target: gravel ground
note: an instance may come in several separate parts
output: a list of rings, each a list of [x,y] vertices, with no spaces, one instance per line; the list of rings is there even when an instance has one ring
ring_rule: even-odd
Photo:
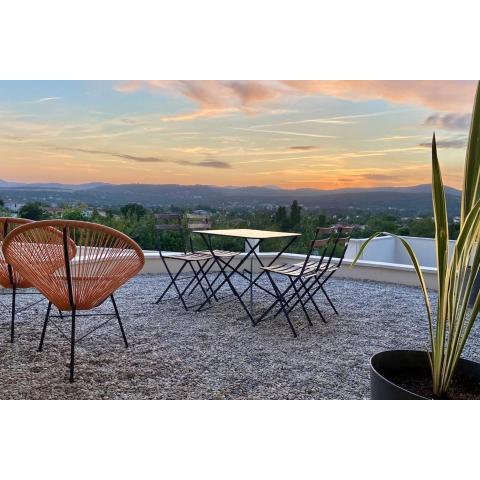
[[[117,324],[113,321],[77,345],[76,358],[76,382],[72,385],[68,383],[69,344],[53,326],[49,327],[43,352],[37,352],[46,302],[24,312],[18,316],[15,343],[9,344],[8,312],[0,308],[0,398],[5,399],[363,399],[369,396],[369,357],[382,349],[401,348],[423,349],[427,343],[426,319],[420,289],[376,282],[332,279],[327,287],[340,313],[336,316],[325,301],[319,298],[327,323],[314,316],[314,326],[308,326],[300,309],[293,316],[299,335],[294,339],[284,317],[270,318],[253,328],[237,302],[223,303],[201,313],[185,312],[177,300],[154,305],[154,300],[167,279],[159,275],[140,275],[116,292],[116,297],[130,344],[129,350],[124,348]],[[480,361],[480,335],[476,327],[464,356]],[[99,323],[98,319],[80,318],[78,329],[83,332]],[[261,308],[269,304],[270,296],[257,294],[255,300],[256,307]],[[100,310],[108,311],[112,306],[107,302]],[[1,297],[4,304],[8,297]]]

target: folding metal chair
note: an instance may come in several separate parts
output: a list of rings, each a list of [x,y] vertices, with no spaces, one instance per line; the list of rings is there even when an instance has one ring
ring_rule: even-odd
[[[157,235],[157,246],[161,259],[170,278],[170,282],[157,300],[157,304],[161,302],[169,290],[173,287],[184,308],[189,309],[185,298],[191,295],[199,288],[210,304],[212,298],[218,300],[212,287],[219,275],[214,279],[213,283],[209,280],[208,275],[214,264],[213,254],[208,251],[198,251],[193,247],[192,230],[203,230],[211,228],[209,216],[188,214],[185,216],[186,222],[185,228],[182,214],[167,213],[155,215],[157,231],[161,233]],[[173,231],[178,233],[184,252],[177,254],[165,254],[161,246],[162,234],[166,231]],[[183,263],[174,275],[166,260],[173,260]],[[191,275],[182,275],[188,265]],[[186,285],[180,285],[180,281],[190,280]],[[217,251],[219,255],[225,255],[229,252]],[[189,237],[184,236],[186,229]]]
[[[325,285],[332,276],[341,266],[346,252],[353,227],[337,225],[330,228],[317,228],[317,234],[324,235],[330,235],[329,255],[325,255],[325,251],[323,251],[320,261],[309,261],[309,267],[316,267],[318,274],[309,278],[305,285],[305,289],[308,289],[312,297],[321,291],[337,316],[338,312],[333,302],[325,289]],[[288,300],[288,304],[292,302],[289,311],[296,307],[301,300],[307,295],[306,291],[301,293],[300,297],[294,300],[292,295]],[[275,315],[276,316],[282,312],[279,309]]]
[[[204,244],[209,248],[206,250],[202,250],[201,253],[210,254],[212,262],[205,270],[204,274],[206,279],[213,267],[218,266],[218,271],[214,279],[209,284],[210,294],[203,303],[199,305],[197,311],[200,311],[207,303],[211,303],[211,299],[219,300],[216,294],[226,282],[222,282],[215,288],[216,281],[225,277],[225,271],[228,269],[236,271],[231,264],[232,260],[241,252],[213,248],[211,238]],[[192,232],[196,231],[203,231],[210,230],[212,226],[211,218],[207,215],[191,214],[186,214],[187,226],[189,233],[189,238],[191,250],[194,251],[193,240]]]
[[[315,295],[320,290],[323,294],[337,316],[338,312],[334,304],[325,289],[325,285],[332,276],[342,265],[348,245],[353,227],[340,225],[333,227],[332,233],[333,237],[333,246],[327,262],[319,267],[321,274],[313,278],[316,288],[314,288],[312,294]]]
[[[310,243],[309,251],[303,262],[292,264],[286,263],[263,268],[267,275],[273,288],[275,296],[275,300],[259,319],[260,322],[276,305],[281,304],[277,313],[283,312],[295,338],[297,334],[290,317],[290,314],[295,306],[299,303],[310,325],[313,325],[306,306],[310,303],[324,322],[326,321],[310,291],[309,282],[320,274],[324,265],[328,250],[331,245],[333,232],[333,228],[317,228],[315,237]],[[287,287],[282,290],[271,274],[276,274],[288,279]],[[321,252],[319,261],[310,261],[311,257],[315,250],[317,250]]]

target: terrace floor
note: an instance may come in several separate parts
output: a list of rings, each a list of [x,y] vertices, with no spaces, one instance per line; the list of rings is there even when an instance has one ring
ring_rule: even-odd
[[[132,280],[117,292],[116,296],[131,348],[125,350],[115,320],[77,345],[76,364],[76,383],[68,384],[69,344],[53,326],[49,327],[43,353],[37,352],[46,302],[18,316],[16,343],[9,344],[8,312],[2,309],[0,320],[0,398],[5,399],[361,399],[369,397],[369,358],[374,352],[391,348],[407,348],[422,349],[427,345],[425,313],[420,290],[416,288],[368,281],[332,279],[327,287],[341,314],[336,316],[326,302],[319,298],[328,323],[316,319],[310,327],[299,309],[294,316],[299,335],[294,339],[284,318],[268,319],[254,328],[236,302],[223,303],[201,313],[185,312],[177,300],[154,306],[153,302],[168,278],[162,275],[141,275]],[[480,333],[475,328],[464,356],[480,361]],[[267,306],[271,297],[258,294],[255,301],[258,307]],[[80,319],[78,330],[85,330],[94,320]],[[101,309],[105,310],[110,307],[107,301]],[[4,304],[9,297],[1,297]]]

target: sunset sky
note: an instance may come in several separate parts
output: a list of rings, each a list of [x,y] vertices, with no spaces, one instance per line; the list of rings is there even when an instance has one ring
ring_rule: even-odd
[[[346,187],[397,186],[430,183],[430,144],[432,132],[436,131],[445,183],[460,187],[475,82],[464,81],[73,81],[0,81],[0,179],[11,181],[80,183],[101,181],[115,183],[160,183],[238,185],[275,185],[286,188],[312,187],[326,189]]]

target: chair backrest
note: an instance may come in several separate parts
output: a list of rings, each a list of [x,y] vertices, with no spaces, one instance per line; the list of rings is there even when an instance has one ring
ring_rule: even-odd
[[[320,260],[317,265],[316,270],[317,270],[323,262],[326,255],[331,244],[332,236],[335,231],[333,227],[316,227],[314,239],[310,241],[309,249],[305,258],[302,268],[302,274],[309,265],[310,258],[316,249],[319,251]]]
[[[0,248],[0,285],[5,288],[12,288],[13,286],[21,288],[25,288],[31,285],[15,270],[12,267],[5,259],[3,253],[3,248]],[[0,217],[0,247],[3,247],[3,241],[8,234],[13,230],[22,225],[33,222],[32,220],[22,218],[4,217]]]
[[[212,228],[212,224],[211,217],[207,214],[202,214],[188,213],[185,215],[186,221],[186,225],[188,233],[188,239],[189,247],[191,251],[195,251],[194,243],[193,238],[192,232],[196,230],[207,230]]]
[[[177,232],[179,236],[183,251],[186,251],[183,220],[183,214],[177,213],[154,213],[155,224],[154,222],[155,230],[155,238],[156,248],[162,256],[162,245],[164,242],[166,232]]]
[[[88,222],[68,220],[45,220],[18,227],[6,237],[3,247],[5,257],[10,264],[49,300],[61,310],[87,310],[98,306],[112,293],[141,270],[144,264],[144,256],[140,247],[126,235],[112,228]]]
[[[332,262],[333,258],[339,258],[337,265],[337,267],[340,267],[343,261],[353,227],[341,225],[337,225],[329,227],[318,227],[315,233],[315,237],[310,243],[310,247],[307,255],[305,259],[304,268],[305,269],[314,250],[319,250],[319,255],[320,259],[317,263],[317,270],[327,270]],[[340,248],[340,255],[335,256]]]
[[[348,245],[353,227],[344,225],[338,225],[335,227],[337,235],[336,235],[334,247],[332,250],[332,257],[339,248],[341,253],[336,257],[340,259],[339,260],[336,267],[340,267],[343,261]]]
[[[196,230],[206,230],[212,228],[212,224],[210,216],[208,215],[192,214],[188,213],[186,214],[187,228],[189,231]]]
[[[182,220],[182,215],[175,213],[154,213],[155,223],[155,229],[159,231],[168,231],[166,230],[175,231],[179,231],[183,229]]]

